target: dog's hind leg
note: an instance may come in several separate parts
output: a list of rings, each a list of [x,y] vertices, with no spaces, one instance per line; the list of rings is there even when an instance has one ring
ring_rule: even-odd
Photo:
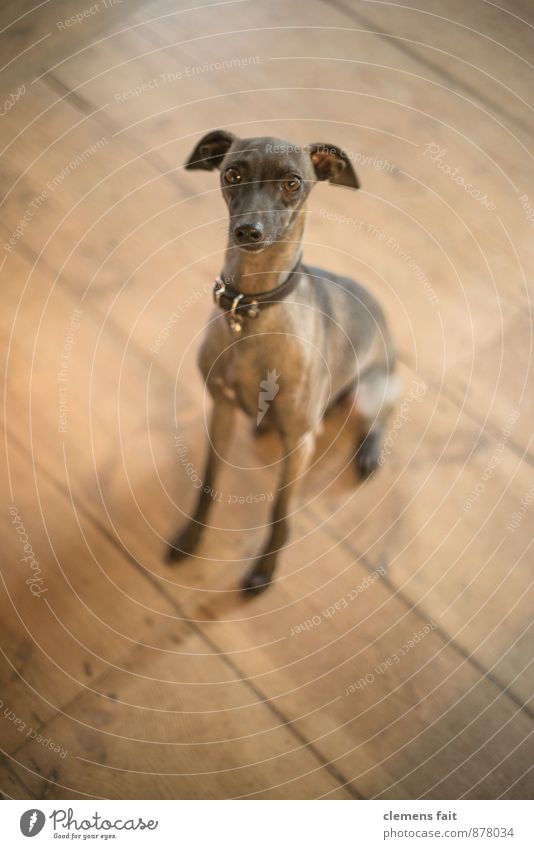
[[[232,402],[223,398],[218,398],[214,404],[210,420],[209,437],[210,444],[202,484],[195,510],[188,524],[177,535],[172,541],[168,549],[167,558],[168,562],[176,562],[192,554],[200,541],[205,528],[206,520],[216,492],[214,485],[217,472],[221,463],[221,456],[228,446],[232,433],[232,427],[235,407]]]
[[[359,382],[355,397],[355,409],[363,425],[359,443],[357,448],[355,460],[358,471],[361,477],[367,477],[373,473],[379,465],[385,424],[399,395],[400,387],[400,382],[397,376],[384,365],[371,367],[362,377]]]

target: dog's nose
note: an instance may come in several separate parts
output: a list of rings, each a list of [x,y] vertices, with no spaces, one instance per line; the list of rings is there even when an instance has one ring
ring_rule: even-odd
[[[263,227],[260,222],[253,224],[242,224],[237,226],[234,231],[237,242],[241,244],[251,244],[259,242],[263,236]]]

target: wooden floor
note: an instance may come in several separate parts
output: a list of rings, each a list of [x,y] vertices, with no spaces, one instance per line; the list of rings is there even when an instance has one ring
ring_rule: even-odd
[[[534,790],[533,552],[534,486],[532,340],[534,240],[532,5],[522,0],[397,3],[342,0],[237,0],[189,4],[168,0],[82,3],[5,1],[2,6],[0,332],[5,381],[1,588],[0,788],[12,798],[530,798]],[[339,412],[331,416],[300,495],[275,587],[249,602],[238,594],[239,579],[263,540],[280,451],[274,436],[252,437],[248,420],[241,418],[209,532],[198,556],[171,570],[163,561],[165,542],[191,508],[207,442],[205,420],[209,405],[195,364],[200,335],[211,308],[210,283],[220,268],[225,239],[224,209],[214,174],[184,173],[182,165],[200,134],[221,125],[236,133],[340,144],[351,156],[364,188],[357,193],[321,184],[311,196],[305,254],[308,261],[361,279],[382,300],[398,346],[404,387],[387,445],[387,462],[374,479],[360,485],[350,462],[354,444]]]

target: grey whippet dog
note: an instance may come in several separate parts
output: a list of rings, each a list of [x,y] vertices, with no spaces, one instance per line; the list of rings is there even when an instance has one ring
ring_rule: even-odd
[[[314,449],[315,435],[320,431],[323,415],[339,398],[350,398],[360,423],[355,438],[357,468],[363,477],[374,471],[379,461],[384,424],[397,395],[393,377],[395,354],[381,308],[373,296],[353,280],[301,264],[306,199],[317,180],[357,189],[359,184],[347,154],[336,146],[317,143],[302,147],[269,137],[242,139],[218,129],[201,138],[186,164],[186,169],[219,170],[223,196],[230,214],[229,235],[223,271],[214,283],[215,311],[199,354],[199,364],[214,403],[210,426],[210,448],[199,497],[192,519],[171,544],[167,558],[174,562],[191,554],[199,543],[213,498],[215,476],[232,434],[235,407],[256,419],[260,388],[268,374],[278,382],[263,423],[279,432],[284,450],[283,469],[274,503],[267,544],[244,580],[243,589],[258,593],[271,582],[278,554],[288,535],[287,519],[292,491]]]

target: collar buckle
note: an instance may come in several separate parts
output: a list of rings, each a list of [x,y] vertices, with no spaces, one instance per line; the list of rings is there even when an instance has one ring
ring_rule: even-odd
[[[257,300],[252,300],[247,306],[247,313],[246,313],[248,317],[254,319],[258,317],[260,313],[260,308]]]

